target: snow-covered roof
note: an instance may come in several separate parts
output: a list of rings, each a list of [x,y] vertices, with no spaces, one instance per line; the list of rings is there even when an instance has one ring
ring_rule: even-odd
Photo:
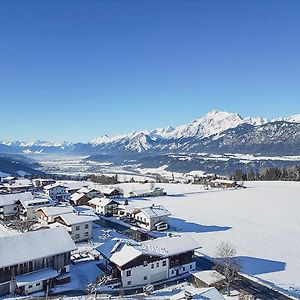
[[[112,203],[118,203],[112,199],[106,198],[101,198],[95,197],[97,198],[94,198],[88,201],[88,203],[93,205],[103,207]]]
[[[137,210],[143,213],[150,218],[158,217],[169,216],[170,214],[170,212],[164,207],[160,205],[156,205],[155,207],[154,205],[149,207],[144,207]]]
[[[233,184],[237,181],[232,180],[220,179],[216,179],[211,181],[213,183],[218,183],[223,184],[221,183],[226,184]]]
[[[83,193],[79,193],[78,192],[74,193],[72,196],[71,194],[71,199],[72,201],[76,201],[82,198],[83,197],[85,197],[85,194]]]
[[[100,192],[100,191],[94,188],[88,187],[83,187],[79,189],[78,192],[78,193],[82,193],[86,194],[93,191],[101,193]]]
[[[8,236],[0,237],[0,268],[15,265],[26,262],[72,251],[76,249],[76,247],[72,239],[68,233],[64,228],[54,228],[52,229],[46,229]]]
[[[101,254],[115,264],[119,266],[123,266],[141,255],[156,256],[161,258],[188,252],[196,249],[200,247],[199,243],[193,239],[190,235],[186,234],[180,235],[173,235],[146,241],[142,242],[138,242],[131,240],[113,239],[99,246],[97,249]]]
[[[55,184],[51,184],[44,186],[45,191],[46,190],[49,190],[57,187],[61,187],[66,188],[66,186],[62,184],[58,183],[53,183]]]
[[[19,180],[15,180],[15,182],[9,185],[7,185],[11,188],[16,188],[27,187],[31,187],[33,186],[32,182],[28,179],[17,179]]]
[[[29,200],[33,199],[33,195],[29,192],[25,192],[23,193],[18,193],[12,194],[0,195],[0,206],[11,205],[15,204],[18,201],[25,200]]]
[[[42,207],[38,209],[41,210],[42,210],[46,216],[56,216],[68,213],[74,212],[74,208],[71,206],[52,206],[50,207]]]
[[[214,270],[206,270],[202,271],[197,271],[191,272],[192,275],[197,278],[203,282],[208,285],[211,285],[219,282],[225,279],[225,276]]]
[[[39,282],[48,279],[54,278],[58,276],[58,272],[57,271],[50,268],[46,268],[35,272],[30,273],[17,276],[16,277],[16,283],[18,287],[30,284],[30,283]]]
[[[94,216],[94,215],[79,214],[75,213],[66,213],[68,214],[63,214],[58,216],[63,220],[65,224],[69,226],[82,223],[88,222],[92,222],[100,218]]]
[[[186,299],[186,292],[190,292],[189,293],[192,297],[192,299],[205,300],[226,300],[223,296],[217,289],[213,287],[205,288],[199,288],[189,287],[189,288],[176,294],[169,297],[168,298],[168,299],[173,300],[182,300]]]
[[[20,199],[21,205],[25,208],[31,207],[31,206],[48,205],[53,204],[53,201],[48,198],[44,197],[34,197],[34,198],[26,200],[27,199]]]
[[[104,189],[101,191],[104,195],[105,194],[109,195],[115,191],[116,191],[121,194],[123,193],[121,192],[117,189],[115,188],[111,188],[109,187]]]

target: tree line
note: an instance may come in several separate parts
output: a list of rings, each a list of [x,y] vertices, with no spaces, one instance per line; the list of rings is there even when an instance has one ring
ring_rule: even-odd
[[[233,180],[244,181],[250,180],[248,181],[275,181],[279,180],[286,181],[300,181],[300,166],[294,166],[292,167],[284,167],[280,168],[278,167],[274,167],[266,168],[260,171],[256,170],[254,172],[253,168],[251,168],[247,171],[246,172],[241,169],[239,169],[232,175],[229,177]]]

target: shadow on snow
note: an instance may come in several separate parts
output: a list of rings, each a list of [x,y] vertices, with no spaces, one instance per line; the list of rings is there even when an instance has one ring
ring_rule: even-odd
[[[189,222],[185,220],[173,217],[169,217],[169,223],[171,227],[171,229],[181,232],[190,232],[203,233],[210,232],[225,231],[230,229],[233,227],[225,226],[207,225],[203,225],[195,223]]]

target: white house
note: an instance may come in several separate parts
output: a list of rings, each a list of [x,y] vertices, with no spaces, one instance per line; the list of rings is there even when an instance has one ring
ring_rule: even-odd
[[[24,201],[32,199],[32,195],[29,191],[24,193],[6,194],[0,195],[0,219],[8,220],[16,217],[18,213],[18,202],[22,200]]]
[[[132,197],[152,197],[165,196],[166,194],[166,192],[164,192],[164,189],[159,187],[155,187],[155,188],[148,190],[134,190],[130,192],[129,191],[129,196]]]
[[[34,190],[34,187],[30,179],[17,179],[12,182],[13,183],[8,184],[4,184],[5,187],[8,192],[12,193],[16,193],[32,191]]]
[[[154,230],[167,229],[168,227],[168,217],[170,213],[166,208],[161,205],[153,205],[149,207],[136,208],[132,214],[132,216],[137,222],[139,226],[148,230]]]
[[[106,188],[102,190],[101,189],[101,193],[102,193],[104,197],[113,199],[114,198],[123,198],[124,194],[120,190],[116,188],[109,187],[107,188]]]
[[[103,197],[103,194],[98,190],[94,188],[84,187],[83,187],[76,192],[84,194],[90,199],[97,198],[99,198]]]
[[[16,293],[21,295],[25,295],[46,289],[48,284],[49,288],[56,284],[63,283],[70,280],[69,268],[70,262],[70,253],[77,248],[72,239],[64,228],[55,228],[53,229],[39,230],[26,233],[6,236],[0,238],[0,295],[5,295],[11,293]]]
[[[51,198],[33,195],[31,199],[20,199],[18,203],[18,207],[20,218],[24,220],[34,221],[38,221],[39,216],[37,210],[39,209],[37,208],[53,205],[53,200],[52,202]]]
[[[58,183],[53,183],[55,184],[52,184],[44,186],[44,190],[45,194],[55,200],[67,200],[69,197],[69,193],[67,193],[66,188],[67,190],[66,186],[63,185]]]
[[[55,222],[55,218],[59,216],[64,214],[71,213],[75,212],[75,210],[72,206],[68,205],[69,206],[56,206],[42,207],[37,209],[38,219],[39,223],[40,223],[43,225],[47,225]]]
[[[113,239],[99,246],[97,249],[106,260],[107,268],[107,274],[106,287],[113,288],[130,288],[143,286],[177,277],[183,275],[189,276],[189,272],[195,270],[196,265],[193,260],[194,250],[199,248],[199,244],[188,234],[183,235],[169,236],[155,239],[143,242],[138,242],[131,240],[125,240]]]
[[[92,214],[92,215],[83,214],[75,213],[66,213],[68,214],[63,214],[58,216],[55,218],[55,222],[63,225],[67,230],[75,242],[78,242],[86,240],[90,240],[92,237],[92,233],[93,221],[99,219],[98,217]]]
[[[116,214],[119,203],[113,200],[114,199],[104,198],[94,198],[88,201],[88,202],[90,206],[94,209],[97,214],[100,214],[106,216],[110,216]]]

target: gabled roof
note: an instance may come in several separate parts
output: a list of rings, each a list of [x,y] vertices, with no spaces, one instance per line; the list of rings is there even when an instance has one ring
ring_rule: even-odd
[[[214,270],[204,270],[202,271],[197,271],[191,272],[192,275],[197,278],[203,282],[208,285],[211,285],[219,282],[223,280],[225,280],[225,276]]]
[[[47,229],[29,232],[10,236],[0,237],[0,268],[14,265],[42,258],[64,253],[75,250],[76,247],[72,239],[68,233],[64,228],[55,228],[51,229]]]
[[[0,195],[0,206],[11,205],[12,205],[19,201],[24,200],[29,200],[33,199],[33,195],[29,192],[24,192],[26,193],[20,193],[10,194]]]
[[[133,260],[141,255],[154,256],[160,257],[162,258],[188,252],[200,248],[199,243],[193,239],[190,235],[186,234],[180,235],[174,235],[155,239],[143,242],[138,242],[131,240],[117,239],[113,239],[99,246],[97,249],[102,255],[113,263],[121,267]]]
[[[87,196],[83,193],[79,193],[78,192],[74,193],[72,196],[71,194],[71,199],[72,201],[76,201],[82,198],[82,197],[86,197]]]
[[[23,207],[26,208],[33,206],[36,206],[49,205],[53,204],[53,201],[51,199],[44,197],[35,197],[31,199],[21,199],[20,202]]]
[[[74,212],[74,208],[71,206],[51,206],[49,207],[42,207],[37,210],[39,210],[43,211],[45,215],[49,217],[50,216],[56,216],[68,213]]]
[[[104,194],[108,194],[109,195],[115,191],[116,191],[120,194],[121,194],[123,193],[116,188],[106,188],[102,190],[101,193]]]
[[[68,213],[66,214],[59,215],[59,216],[64,222],[67,226],[71,226],[77,224],[88,222],[92,222],[100,218],[94,216],[94,215],[79,214],[75,213]]]
[[[66,188],[67,187],[62,184],[58,183],[53,183],[55,184],[52,184],[44,186],[44,189],[47,190],[54,189],[52,188],[58,187],[62,187]]]
[[[147,217],[151,218],[155,217],[159,217],[168,216],[172,214],[164,207],[160,205],[155,205],[157,206],[152,205],[154,206],[139,208],[141,209],[137,209],[137,212],[143,212]]]
[[[97,198],[94,198],[88,201],[88,203],[93,205],[98,206],[104,207],[112,203],[118,204],[118,202],[117,202],[112,199],[106,198],[101,198],[95,197]]]

